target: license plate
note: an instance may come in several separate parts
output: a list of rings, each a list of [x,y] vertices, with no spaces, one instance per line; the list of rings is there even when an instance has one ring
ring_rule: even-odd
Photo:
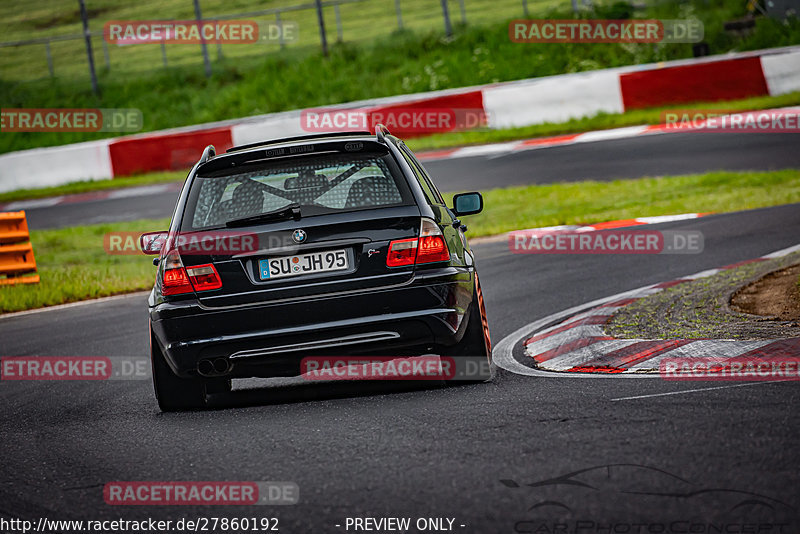
[[[310,253],[259,260],[259,270],[261,280],[272,279],[348,269],[349,265],[347,252],[343,249]]]

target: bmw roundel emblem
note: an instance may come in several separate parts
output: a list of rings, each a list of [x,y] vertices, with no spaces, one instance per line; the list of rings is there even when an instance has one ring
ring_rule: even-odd
[[[297,243],[302,243],[306,240],[307,236],[306,232],[301,229],[297,229],[293,231],[292,235],[292,239]]]

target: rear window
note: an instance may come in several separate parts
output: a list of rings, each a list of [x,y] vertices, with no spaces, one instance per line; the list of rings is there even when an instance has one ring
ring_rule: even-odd
[[[233,174],[228,171],[220,171],[207,176],[198,176],[193,183],[183,220],[184,231],[223,226],[229,222],[297,205],[303,217],[356,210],[412,204],[412,197],[395,164],[388,155],[368,154],[336,154],[270,161],[248,166]]]

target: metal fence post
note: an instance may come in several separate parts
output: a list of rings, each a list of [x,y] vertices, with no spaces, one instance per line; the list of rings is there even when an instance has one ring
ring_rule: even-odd
[[[275,13],[276,19],[276,23],[278,27],[279,31],[279,40],[280,48],[283,49],[285,48],[285,43],[284,39],[282,23],[280,11]]]
[[[467,21],[466,17],[466,13],[465,9],[464,0],[459,0],[460,9],[461,19],[462,24],[466,25]]]
[[[334,5],[335,16],[337,28],[337,42],[342,42],[343,38],[341,19],[340,13],[339,4]]]
[[[447,2],[447,0],[441,0],[441,4],[443,13],[444,22],[446,35],[448,36],[452,36],[452,29]]]
[[[321,0],[316,0],[316,6],[318,22],[320,34],[321,43],[322,51],[324,56],[328,56],[328,48],[324,20]]]
[[[166,51],[165,40],[166,39],[162,38],[160,45],[162,57],[162,60],[164,68],[167,68],[168,66],[167,56]]]
[[[198,29],[200,36],[201,45],[204,63],[206,77],[211,77],[212,72],[206,43],[202,30],[202,17],[199,0],[193,0],[194,6],[195,14],[198,25]]]
[[[103,34],[103,38],[102,43],[104,57],[105,67],[108,70],[110,70],[110,59],[108,47],[105,37]]]
[[[398,27],[398,29],[402,29],[403,27],[401,8],[400,0],[395,0],[395,7],[397,19]]]
[[[99,90],[97,81],[92,50],[91,37],[88,26],[88,15],[86,9],[84,0],[79,0],[80,11],[84,36],[85,40],[88,61],[93,91],[95,95],[99,94]]]
[[[50,43],[49,39],[45,42],[47,62],[49,73],[51,78],[54,77],[54,70],[52,57]]]
[[[527,0],[522,0],[524,15],[527,19],[529,16],[528,4]]]

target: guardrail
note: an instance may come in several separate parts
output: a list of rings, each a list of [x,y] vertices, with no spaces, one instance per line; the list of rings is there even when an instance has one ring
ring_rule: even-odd
[[[35,274],[37,269],[32,246],[29,240],[29,233],[25,211],[0,213],[0,276],[5,275],[5,278],[0,278],[0,286],[5,285],[38,283],[40,279],[39,275]]]

